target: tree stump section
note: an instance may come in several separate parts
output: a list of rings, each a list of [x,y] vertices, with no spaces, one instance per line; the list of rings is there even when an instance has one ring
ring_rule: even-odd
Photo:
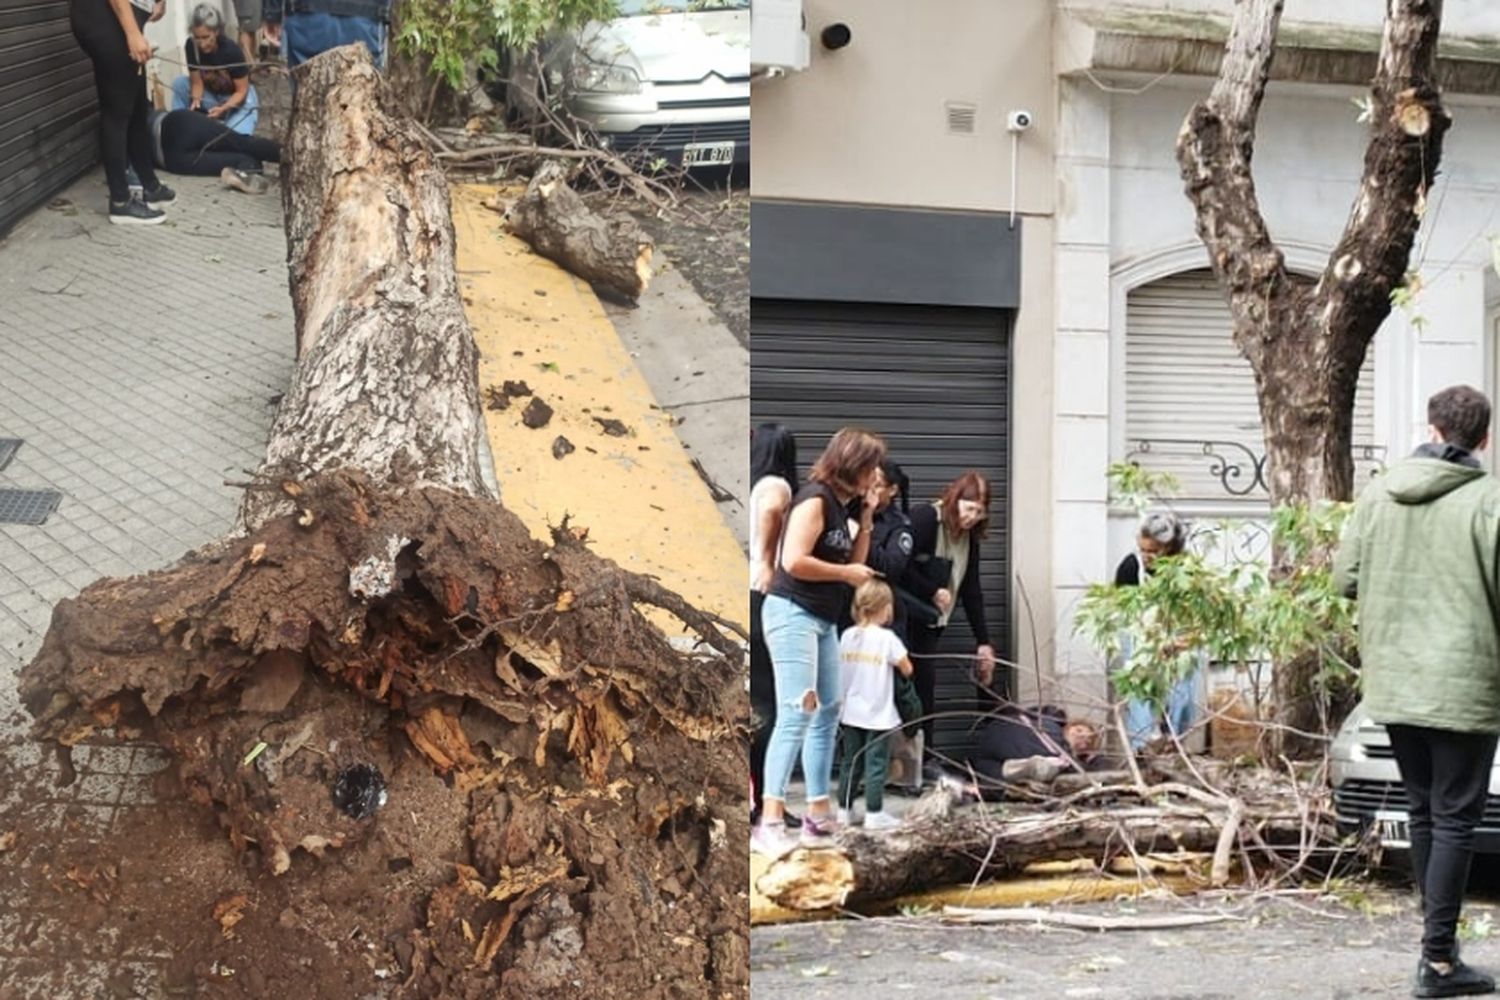
[[[536,252],[597,287],[636,302],[650,284],[653,240],[629,220],[611,221],[593,211],[567,183],[567,168],[555,161],[544,164],[532,178],[524,195],[512,206],[506,216],[511,231],[531,245]]]
[[[320,55],[300,69],[284,178],[300,363],[236,533],[147,576],[97,582],[58,606],[38,657],[22,671],[21,688],[37,736],[73,745],[98,730],[151,738],[170,750],[189,796],[212,808],[236,850],[255,850],[266,872],[318,885],[328,851],[376,851],[388,884],[373,886],[360,931],[401,976],[401,996],[673,997],[742,995],[749,975],[743,846],[748,838],[743,647],[677,596],[594,555],[564,522],[545,545],[481,488],[473,448],[479,424],[476,350],[458,298],[447,187],[422,142],[387,110],[390,98],[361,45]],[[703,636],[699,653],[679,652],[637,607],[665,606]]]
[[[917,806],[914,817],[895,830],[875,835],[851,828],[829,849],[799,849],[772,863],[757,881],[756,888],[772,902],[789,909],[810,911],[841,907],[859,910],[894,898],[985,879],[1015,876],[1036,861],[1090,858],[1104,866],[1115,857],[1169,852],[1216,852],[1227,820],[1235,823],[1234,834],[1248,828],[1266,845],[1297,845],[1302,842],[1304,817],[1293,803],[1264,803],[1247,815],[1227,817],[1195,802],[1162,802],[1169,792],[1147,786],[1146,794],[1120,786],[1102,788],[1097,796],[1074,794],[1074,805],[1060,809],[1009,807],[1003,816],[987,811],[952,811],[937,794]]]

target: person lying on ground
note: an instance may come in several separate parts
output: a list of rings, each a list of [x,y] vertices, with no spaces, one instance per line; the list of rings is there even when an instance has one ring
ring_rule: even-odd
[[[171,173],[194,176],[218,176],[226,187],[248,193],[263,193],[267,187],[263,172],[263,162],[280,163],[281,146],[273,140],[240,134],[220,123],[193,111],[151,111],[150,127],[156,164]]]
[[[841,767],[838,816],[840,824],[849,823],[859,783],[863,778],[866,807],[863,826],[870,831],[886,830],[899,825],[899,820],[882,809],[890,752],[889,738],[902,723],[894,698],[894,673],[910,677],[914,671],[904,643],[889,627],[894,617],[895,597],[890,585],[873,578],[859,586],[852,602],[855,624],[840,637],[840,667],[842,675],[842,701],[839,736]]]
[[[188,72],[176,78],[172,85],[172,110],[202,111],[211,119],[219,120],[241,135],[254,135],[258,121],[258,95],[249,78],[249,63],[245,50],[225,33],[222,13],[210,4],[200,3],[193,9],[191,33],[183,48]]]
[[[972,782],[948,776],[943,783],[964,801],[999,801],[1009,786],[1023,782],[1049,784],[1065,770],[1086,766],[1097,756],[1100,740],[1098,730],[1085,721],[1069,719],[1063,709],[1050,705],[1031,710],[1010,704],[988,719],[982,730],[972,764],[976,780]]]

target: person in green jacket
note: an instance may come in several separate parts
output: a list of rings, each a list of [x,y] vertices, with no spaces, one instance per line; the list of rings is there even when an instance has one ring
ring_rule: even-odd
[[[1484,472],[1474,454],[1488,447],[1491,406],[1482,392],[1459,385],[1434,394],[1427,407],[1432,438],[1361,491],[1334,560],[1337,585],[1360,604],[1359,644],[1364,702],[1371,718],[1386,725],[1408,800],[1412,865],[1424,906],[1424,932],[1414,997],[1444,997],[1494,992],[1495,980],[1459,960],[1456,933],[1478,823],[1483,817],[1500,726],[1500,482]]]

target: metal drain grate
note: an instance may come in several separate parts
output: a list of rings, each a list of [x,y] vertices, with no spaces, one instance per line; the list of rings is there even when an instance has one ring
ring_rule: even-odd
[[[0,524],[42,525],[58,508],[63,495],[59,492],[48,490],[30,490],[0,489]]]
[[[23,443],[23,439],[18,439],[0,438],[0,470],[4,470],[10,462]]]

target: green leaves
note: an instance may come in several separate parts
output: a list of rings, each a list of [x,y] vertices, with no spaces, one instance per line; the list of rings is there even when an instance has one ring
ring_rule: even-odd
[[[498,70],[501,45],[520,51],[528,50],[550,32],[578,27],[592,20],[608,20],[617,15],[617,0],[399,0],[396,41],[398,49],[408,57],[424,56],[430,59],[430,72],[456,90],[463,86],[466,67],[471,62],[490,70]]]
[[[1351,661],[1357,633],[1355,605],[1335,590],[1330,558],[1352,504],[1322,503],[1276,509],[1270,518],[1271,548],[1281,554],[1279,571],[1273,572],[1267,552],[1259,558],[1233,555],[1240,547],[1214,544],[1213,539],[1228,539],[1244,525],[1222,524],[1207,536],[1210,542],[1180,556],[1159,559],[1137,588],[1102,584],[1091,587],[1077,609],[1074,630],[1120,664],[1113,676],[1118,695],[1162,704],[1172,685],[1195,670],[1202,656],[1216,662],[1241,666],[1267,661],[1285,663],[1311,655],[1319,659],[1318,682],[1323,687],[1351,682],[1355,673]]]

